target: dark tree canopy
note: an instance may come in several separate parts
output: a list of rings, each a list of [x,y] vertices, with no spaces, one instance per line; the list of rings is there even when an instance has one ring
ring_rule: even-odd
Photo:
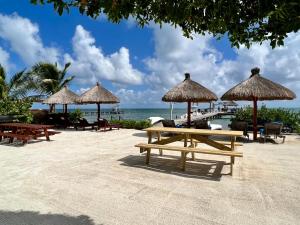
[[[115,23],[132,16],[141,27],[152,21],[159,24],[168,23],[182,28],[185,36],[190,37],[194,34],[203,34],[207,32],[212,34],[219,39],[226,33],[233,46],[239,47],[240,44],[245,44],[248,48],[253,42],[260,43],[268,39],[273,48],[284,44],[284,38],[291,32],[297,32],[300,28],[300,0],[29,0],[35,4],[53,4],[54,8],[60,15],[65,11],[69,12],[73,8],[78,8],[80,13],[94,18],[98,17],[102,13],[106,14],[109,20]]]

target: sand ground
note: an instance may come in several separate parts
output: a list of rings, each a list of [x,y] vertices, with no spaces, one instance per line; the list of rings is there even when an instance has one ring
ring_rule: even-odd
[[[0,144],[0,225],[84,225],[117,224],[139,225],[146,224],[240,224],[244,225],[257,224],[266,225],[270,224],[295,225],[300,223],[300,136],[288,136],[285,144],[272,144],[246,143],[237,150],[243,152],[244,157],[236,160],[233,176],[228,175],[229,169],[229,158],[210,155],[196,155],[196,162],[188,162],[187,172],[180,172],[179,153],[167,153],[168,156],[160,157],[153,155],[150,166],[145,165],[145,156],[140,154],[134,144],[147,141],[143,131],[123,130],[107,132],[79,131],[65,131],[52,137],[52,142],[42,141],[21,146]]]

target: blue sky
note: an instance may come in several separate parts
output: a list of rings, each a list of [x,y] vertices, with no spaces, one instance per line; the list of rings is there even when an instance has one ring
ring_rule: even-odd
[[[162,95],[170,88],[183,80],[184,72],[190,72],[193,79],[208,87],[219,96],[231,87],[249,76],[251,68],[259,66],[263,75],[290,88],[298,95],[300,94],[300,38],[299,32],[288,36],[284,47],[272,50],[267,42],[260,45],[256,44],[249,50],[244,47],[237,49],[232,49],[226,37],[218,41],[208,34],[204,36],[195,35],[193,40],[187,39],[183,37],[180,29],[176,29],[166,24],[161,28],[153,23],[143,29],[136,26],[132,18],[119,24],[108,23],[104,15],[95,20],[79,14],[76,10],[72,10],[70,14],[58,15],[50,5],[42,6],[31,5],[29,0],[14,0],[10,1],[0,0],[1,4],[0,17],[0,63],[6,67],[9,74],[30,67],[38,61],[44,61],[57,62],[62,65],[67,62],[73,62],[68,74],[77,76],[70,88],[77,93],[81,93],[94,85],[96,81],[100,81],[102,85],[116,94],[121,100],[121,107],[140,107],[144,108],[155,107],[168,107],[168,105],[161,102]],[[268,106],[278,106],[295,107],[299,106],[299,99],[293,101],[265,102]]]

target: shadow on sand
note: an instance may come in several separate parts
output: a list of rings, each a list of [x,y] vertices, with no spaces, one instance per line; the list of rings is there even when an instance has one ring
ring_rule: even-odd
[[[85,215],[81,215],[77,217],[69,216],[70,215],[56,214],[40,214],[39,212],[25,211],[18,211],[14,212],[10,211],[1,211],[0,209],[0,224],[3,225],[96,225],[91,218]]]
[[[180,158],[175,156],[166,155],[165,154],[163,158],[155,154],[151,154],[150,164],[148,165],[145,164],[145,155],[139,155],[141,156],[134,155],[130,155],[120,159],[117,161],[121,161],[123,166],[135,167],[152,171],[180,176],[190,178],[204,179],[208,180],[219,181],[221,180],[222,175],[227,175],[230,173],[222,173],[223,166],[228,164],[224,161],[220,161],[201,159],[195,159],[195,161],[187,161],[186,166],[186,171],[182,171],[180,167],[181,163]]]
[[[147,133],[145,132],[136,132],[138,133],[133,133],[132,136],[139,137],[143,137],[147,138]]]
[[[11,143],[10,143],[8,138],[4,138],[4,140],[3,138],[1,142],[0,140],[0,145],[10,146],[15,147],[22,147],[26,145],[29,145],[40,142],[51,142],[54,140],[47,141],[44,139],[37,139],[35,140],[33,139],[29,141],[25,144],[21,141],[17,140],[15,140]]]

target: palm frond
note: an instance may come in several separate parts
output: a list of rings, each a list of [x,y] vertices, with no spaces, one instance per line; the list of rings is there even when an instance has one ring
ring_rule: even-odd
[[[60,84],[60,89],[64,87],[66,85],[70,83],[75,77],[76,76],[71,76],[67,78]]]

